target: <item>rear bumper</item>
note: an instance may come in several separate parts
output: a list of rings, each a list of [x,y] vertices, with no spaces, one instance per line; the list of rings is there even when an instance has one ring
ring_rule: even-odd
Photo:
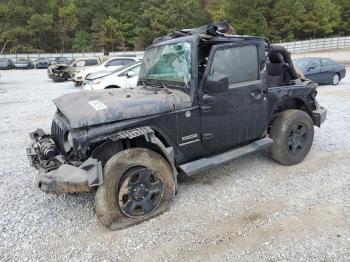
[[[327,114],[327,110],[319,105],[317,105],[317,109],[313,111],[312,112],[312,117],[314,124],[315,125],[319,127],[320,127],[322,123],[326,120]]]
[[[30,165],[37,169],[39,172],[37,176],[37,184],[41,190],[47,193],[56,194],[83,192],[89,192],[94,191],[96,187],[102,184],[103,180],[102,163],[96,159],[90,157],[84,162],[78,166],[71,165],[64,160],[64,157],[57,152],[57,147],[52,140],[50,142],[50,135],[45,134],[41,129],[39,129],[31,133],[32,140],[28,148],[26,149],[27,155]],[[50,154],[48,154],[48,149],[52,150]]]

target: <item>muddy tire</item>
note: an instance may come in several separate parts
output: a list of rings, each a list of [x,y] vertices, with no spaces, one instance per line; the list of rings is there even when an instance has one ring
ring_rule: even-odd
[[[270,149],[271,157],[276,161],[284,165],[294,165],[300,163],[307,155],[312,145],[314,136],[314,128],[312,119],[306,112],[299,110],[286,110],[277,117],[273,123],[269,136],[273,139],[273,143]]]
[[[108,160],[104,168],[104,182],[98,189],[96,195],[96,214],[101,224],[110,229],[115,230],[120,229],[142,222],[158,215],[169,209],[174,200],[175,190],[175,183],[173,173],[168,163],[162,156],[155,152],[144,148],[133,148],[119,152]]]

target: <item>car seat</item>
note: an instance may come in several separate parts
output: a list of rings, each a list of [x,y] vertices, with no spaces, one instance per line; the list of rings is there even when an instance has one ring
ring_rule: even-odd
[[[266,82],[268,87],[279,86],[286,85],[284,84],[288,83],[291,78],[289,75],[288,71],[289,65],[284,61],[283,56],[279,53],[275,52],[271,52],[270,54],[269,52],[269,61],[266,62],[266,72],[267,70]]]

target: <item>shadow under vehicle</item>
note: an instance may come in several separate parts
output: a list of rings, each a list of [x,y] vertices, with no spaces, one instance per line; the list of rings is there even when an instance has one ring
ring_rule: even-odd
[[[263,37],[229,35],[225,34],[229,25],[222,22],[188,30],[182,30],[154,40],[153,44],[146,49],[140,71],[137,87],[128,89],[111,89],[68,94],[54,100],[57,110],[52,122],[51,134],[47,134],[40,128],[30,134],[32,141],[27,149],[30,164],[39,170],[38,185],[42,191],[55,194],[96,191],[96,212],[100,223],[111,229],[119,229],[144,221],[160,214],[171,206],[177,187],[177,177],[179,173],[191,176],[236,158],[269,147],[272,158],[283,165],[292,165],[302,162],[313,144],[314,126],[320,127],[325,120],[327,111],[319,105],[315,99],[317,84],[309,80],[299,79],[287,50],[282,47],[272,45]]]

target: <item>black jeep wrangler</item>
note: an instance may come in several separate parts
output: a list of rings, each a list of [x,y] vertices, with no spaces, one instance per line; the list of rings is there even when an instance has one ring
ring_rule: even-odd
[[[145,220],[160,214],[170,207],[176,192],[178,173],[190,176],[249,153],[268,147],[273,159],[285,165],[293,165],[302,161],[310,150],[314,135],[314,125],[319,127],[326,118],[326,110],[315,101],[317,84],[309,80],[299,78],[287,50],[282,47],[270,45],[268,41],[261,37],[227,35],[222,25],[209,25],[200,28],[179,31],[155,40],[145,52],[137,88],[94,91],[63,95],[54,101],[57,107],[52,124],[51,134],[46,134],[40,128],[30,134],[32,141],[27,151],[31,165],[39,170],[38,185],[44,192],[57,194],[96,191],[96,212],[100,222],[109,229],[119,229]]]

